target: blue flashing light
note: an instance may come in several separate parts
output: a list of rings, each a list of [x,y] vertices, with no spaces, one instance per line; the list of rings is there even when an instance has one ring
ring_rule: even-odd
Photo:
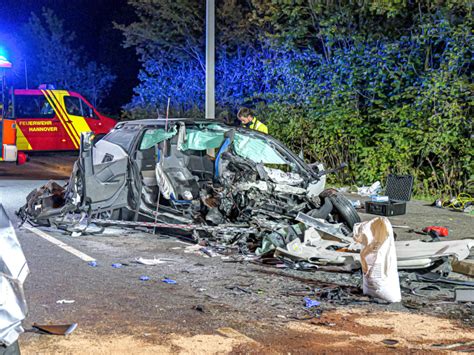
[[[11,68],[12,66],[11,62],[8,61],[5,57],[0,55],[0,68]]]
[[[6,51],[4,47],[0,46],[0,68],[11,68],[12,66],[11,62],[9,62],[7,58],[8,56]]]

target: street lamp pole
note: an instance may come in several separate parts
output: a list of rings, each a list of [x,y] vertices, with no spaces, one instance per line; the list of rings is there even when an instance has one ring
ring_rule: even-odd
[[[215,119],[215,0],[206,0],[206,81],[205,104],[205,117],[208,119]]]

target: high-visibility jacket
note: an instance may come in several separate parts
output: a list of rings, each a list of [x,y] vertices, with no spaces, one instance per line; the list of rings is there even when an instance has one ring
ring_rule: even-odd
[[[268,127],[264,124],[258,120],[254,117],[251,123],[247,125],[246,126],[251,129],[267,134],[268,134]]]

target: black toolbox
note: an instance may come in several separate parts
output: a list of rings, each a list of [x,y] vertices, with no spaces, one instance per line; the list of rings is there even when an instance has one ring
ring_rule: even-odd
[[[385,202],[365,201],[365,211],[366,213],[384,216],[389,216],[402,215],[406,213],[406,202],[410,200],[412,192],[414,178],[410,175],[397,175],[389,174],[387,178],[385,194],[389,199],[389,201]]]

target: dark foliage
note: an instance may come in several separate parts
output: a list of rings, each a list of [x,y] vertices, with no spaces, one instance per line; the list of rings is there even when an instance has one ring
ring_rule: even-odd
[[[351,168],[337,176],[337,182],[347,184],[361,184],[383,179],[389,173],[410,173],[416,177],[415,192],[420,195],[451,194],[466,190],[473,173],[472,124],[473,95],[472,70],[473,39],[472,1],[391,1],[278,0],[218,1],[217,22],[217,102],[221,111],[232,117],[239,105],[250,104],[270,126],[270,132],[285,142],[296,151],[303,150],[307,161],[320,160],[332,167],[346,160]],[[130,0],[139,20],[127,26],[117,25],[125,34],[125,46],[135,46],[143,64],[133,100],[126,108],[128,117],[164,115],[167,97],[171,97],[172,113],[176,116],[186,114],[202,115],[204,99],[204,2],[195,0]]]

